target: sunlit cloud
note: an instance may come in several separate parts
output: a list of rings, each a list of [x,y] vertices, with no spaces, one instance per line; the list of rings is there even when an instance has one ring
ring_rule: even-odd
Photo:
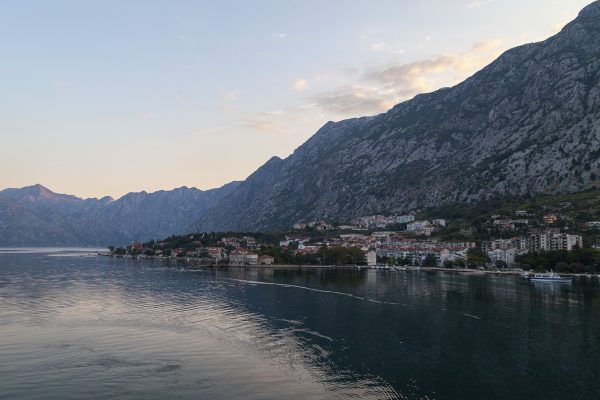
[[[313,125],[328,119],[337,119],[376,114],[387,111],[395,105],[418,94],[432,91],[441,87],[454,85],[465,79],[497,57],[503,49],[501,39],[475,43],[467,52],[460,54],[443,54],[427,59],[401,64],[384,65],[365,70],[358,74],[355,72],[343,74],[348,82],[332,89],[308,96],[303,104],[273,111],[257,113],[241,125],[265,133],[289,134],[308,122]],[[297,79],[292,86],[296,90],[305,90],[308,85],[305,79]]]
[[[408,63],[382,66],[370,69],[364,72],[356,82],[311,96],[310,100],[316,104],[324,111],[339,117],[346,117],[384,112],[395,104],[413,97],[420,93],[429,92],[441,87],[454,85],[465,79],[497,57],[501,52],[503,42],[499,39],[475,43],[470,50],[462,54],[442,54],[432,58]]]
[[[308,80],[307,80],[303,78],[299,78],[295,80],[292,85],[292,88],[297,91],[302,91],[307,89],[308,87]]]
[[[371,89],[358,86],[350,86],[346,87],[341,87],[331,91],[321,93],[312,98],[317,106],[326,112],[338,116],[357,116],[365,114],[370,114],[374,112],[383,111],[386,106],[386,99],[376,90]]]
[[[316,103],[307,103],[297,106],[289,107],[272,111],[262,112],[256,114],[242,123],[243,127],[249,128],[262,133],[269,134],[291,135],[304,134],[309,134],[313,132],[305,130],[308,124],[314,128],[318,127],[326,117],[321,111]]]

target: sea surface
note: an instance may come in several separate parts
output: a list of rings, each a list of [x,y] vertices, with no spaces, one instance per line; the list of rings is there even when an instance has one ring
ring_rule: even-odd
[[[218,269],[188,270],[183,263],[152,260],[131,260],[84,256],[86,249],[0,249],[0,399],[418,399],[600,399],[600,286],[597,278],[578,278],[573,285],[533,285],[517,277],[433,272],[390,272],[361,269]]]

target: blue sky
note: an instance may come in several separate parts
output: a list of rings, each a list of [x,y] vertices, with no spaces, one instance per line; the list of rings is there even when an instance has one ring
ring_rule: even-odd
[[[0,91],[0,188],[42,183],[53,190],[85,197],[118,196],[130,191],[169,189],[185,185],[206,189],[246,177],[273,155],[286,157],[327,121],[378,113],[418,93],[456,84],[484,66],[509,47],[550,37],[577,14],[590,0],[499,0],[245,1],[22,1],[3,1],[0,16]]]

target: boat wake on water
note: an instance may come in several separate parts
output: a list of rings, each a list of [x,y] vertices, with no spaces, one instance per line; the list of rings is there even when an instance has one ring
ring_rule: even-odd
[[[245,280],[229,278],[228,280],[246,284],[266,285],[290,288],[300,289],[322,293],[339,295],[349,297],[360,300],[365,301],[381,304],[398,305],[402,305],[401,303],[393,302],[383,301],[367,298],[344,292],[331,291],[319,289],[312,288],[303,286],[286,284],[270,282],[265,282],[249,280]]]

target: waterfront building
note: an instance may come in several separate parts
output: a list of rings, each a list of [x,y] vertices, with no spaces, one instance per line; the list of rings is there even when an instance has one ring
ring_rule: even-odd
[[[272,256],[266,255],[262,255],[258,257],[258,263],[261,265],[273,265],[274,263],[274,259]]]
[[[250,265],[258,265],[258,255],[251,251],[243,249],[237,249],[232,251],[229,255],[229,264],[237,266]]]
[[[365,256],[367,265],[370,266],[375,266],[377,263],[377,254],[375,250],[371,250],[367,252]]]

